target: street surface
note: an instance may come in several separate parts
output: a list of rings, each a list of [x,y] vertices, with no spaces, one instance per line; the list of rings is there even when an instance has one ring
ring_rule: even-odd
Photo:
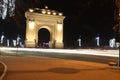
[[[31,51],[23,51],[5,50],[1,50],[1,53],[0,60],[4,62],[7,66],[7,71],[6,75],[3,80],[120,80],[120,70],[117,69],[115,65],[115,67],[111,66],[108,65],[108,62],[112,61],[116,61],[118,57],[104,56],[80,54],[68,53],[47,52]],[[103,51],[99,51],[97,52],[101,52]],[[103,52],[107,52],[109,51],[105,51]],[[89,52],[88,50],[85,51]],[[114,50],[113,52],[115,52]],[[103,54],[102,52],[101,54]],[[118,52],[117,55],[118,56]]]
[[[108,64],[110,62],[116,62],[118,61],[118,57],[119,51],[117,50],[108,50],[92,49],[75,49],[71,50],[67,49],[41,49],[37,48],[39,49],[29,48],[25,48],[27,49],[21,48],[11,48],[13,49],[9,48],[5,49],[7,48],[3,49],[0,50],[2,51],[0,51],[2,55],[7,55],[22,56],[40,56],[53,58],[66,59],[72,60],[85,61],[95,62]]]
[[[3,80],[120,80],[120,70],[115,69],[110,66],[109,66],[105,64],[96,63],[83,61],[67,60],[54,58],[40,57],[30,57],[16,56],[18,57],[12,56],[1,56],[0,59],[2,61],[6,64],[8,68],[7,71],[6,75]]]

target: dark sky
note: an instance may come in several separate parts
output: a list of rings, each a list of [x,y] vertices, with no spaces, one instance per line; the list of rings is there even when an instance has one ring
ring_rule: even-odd
[[[82,36],[82,43],[87,45],[93,42],[94,42],[94,38],[99,34],[99,35],[103,41],[101,42],[103,43],[107,43],[110,38],[114,37],[114,32],[112,29],[115,23],[114,19],[114,15],[115,5],[114,0],[17,0],[16,3],[16,5],[15,16],[11,18],[7,18],[6,20],[0,20],[0,34],[3,30],[5,32],[8,37],[14,37],[18,34],[21,34],[24,38],[25,32],[25,20],[24,13],[29,7],[36,8],[34,7],[43,8],[47,5],[49,9],[56,10],[60,12],[63,12],[64,16],[66,16],[65,20],[64,21],[64,42],[65,42],[67,46],[72,46],[76,44],[79,36]],[[8,28],[10,29],[7,29]]]

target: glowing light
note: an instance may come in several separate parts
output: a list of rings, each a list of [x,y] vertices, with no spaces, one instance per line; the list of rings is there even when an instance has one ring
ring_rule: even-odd
[[[97,43],[96,42],[97,46],[100,46],[100,37],[98,36],[96,37]]]
[[[62,30],[62,24],[58,23],[58,27],[57,25],[58,31],[60,31]]]
[[[48,9],[48,6],[45,6],[45,9]]]
[[[3,44],[3,41],[5,37],[2,33],[1,40],[1,44]]]
[[[115,40],[116,42],[115,38],[113,38],[109,40],[109,46],[113,48],[115,47]]]
[[[81,37],[80,35],[77,41],[79,42],[79,47],[81,47]]]
[[[61,16],[64,14],[60,13],[57,15]]]
[[[29,12],[33,12],[34,10],[33,9],[29,9]]]
[[[47,11],[47,14],[51,14],[50,10],[48,13]]]
[[[42,10],[42,13],[45,14],[46,12],[46,10]]]
[[[34,29],[34,24],[35,26],[34,21],[29,21],[29,27],[30,29]]]
[[[56,15],[55,11],[54,13],[53,11],[53,15]]]

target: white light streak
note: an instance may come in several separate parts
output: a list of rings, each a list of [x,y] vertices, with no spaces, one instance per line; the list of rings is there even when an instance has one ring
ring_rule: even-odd
[[[98,56],[96,55],[100,56],[104,56],[117,57],[119,56],[119,50],[105,50],[91,49],[71,49],[73,50],[69,49],[44,49],[38,48],[40,49],[32,48],[12,48],[0,47],[0,50],[3,51],[9,50],[10,51],[26,51],[39,52],[43,52],[52,53],[50,52],[55,53],[60,53],[65,54],[63,53],[74,54],[80,54],[91,55],[95,55]]]

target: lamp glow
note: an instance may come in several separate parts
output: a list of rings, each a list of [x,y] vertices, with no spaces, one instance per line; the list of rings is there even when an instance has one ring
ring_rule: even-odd
[[[62,24],[58,23],[58,27],[57,25],[58,31],[60,31],[62,30]]]
[[[53,15],[56,15],[55,11],[54,13],[53,11]]]
[[[33,12],[34,10],[33,9],[29,9],[29,12]]]
[[[42,10],[42,13],[45,14],[46,12],[46,10]]]
[[[34,24],[35,26],[34,21],[29,21],[29,27],[30,29],[34,29]]]
[[[60,13],[57,15],[61,16],[64,14]]]
[[[47,14],[51,14],[50,10],[49,12],[48,10]]]

